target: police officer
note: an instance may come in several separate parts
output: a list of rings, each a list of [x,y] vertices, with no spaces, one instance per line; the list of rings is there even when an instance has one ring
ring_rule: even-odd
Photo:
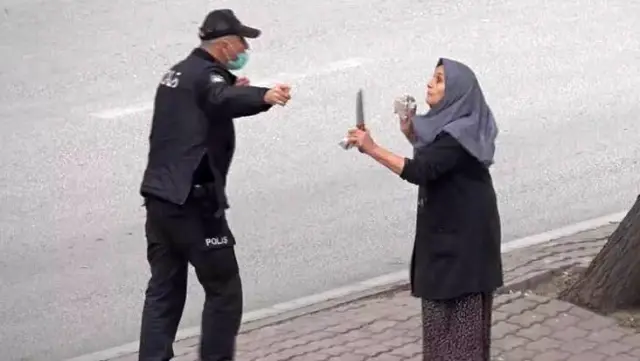
[[[234,360],[235,341],[240,325],[243,305],[241,281],[234,249],[235,239],[226,221],[225,212],[228,206],[225,190],[226,178],[235,148],[234,118],[254,115],[269,110],[274,104],[284,106],[290,98],[290,86],[278,85],[271,89],[251,86],[243,79],[236,78],[230,71],[242,68],[248,60],[248,38],[257,38],[262,31],[242,24],[230,9],[210,11],[200,29],[201,46],[192,51],[185,59],[170,68],[162,78],[157,88],[150,137],[150,148],[140,192],[145,199],[146,218],[147,257],[151,272],[142,315],[139,361],[168,361],[174,356],[172,347],[186,299],[188,263],[192,264],[205,293],[205,301],[202,314],[200,356],[203,361]]]

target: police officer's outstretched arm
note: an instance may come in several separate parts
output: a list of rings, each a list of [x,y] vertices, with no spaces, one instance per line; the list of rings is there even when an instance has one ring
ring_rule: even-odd
[[[286,85],[278,85],[270,89],[268,88],[252,86],[241,86],[229,85],[220,74],[217,74],[214,69],[206,76],[201,77],[203,82],[199,87],[199,91],[202,98],[205,112],[212,115],[218,114],[222,111],[233,118],[249,116],[254,115],[269,110],[272,106],[276,104],[284,106],[290,98],[290,87]]]

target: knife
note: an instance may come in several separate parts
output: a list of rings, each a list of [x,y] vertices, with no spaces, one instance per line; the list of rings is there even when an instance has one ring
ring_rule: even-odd
[[[363,93],[362,89],[359,89],[356,95],[356,126],[358,129],[365,130],[364,112],[363,99]],[[342,148],[346,150],[352,147],[348,142],[346,138],[339,142],[339,144]]]

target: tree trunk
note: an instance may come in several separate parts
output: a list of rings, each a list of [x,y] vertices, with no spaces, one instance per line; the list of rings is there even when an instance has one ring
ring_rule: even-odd
[[[587,308],[607,314],[619,309],[624,309],[640,305],[640,195],[631,209],[610,237],[602,249],[592,261],[583,275],[574,284],[559,295],[559,299]]]

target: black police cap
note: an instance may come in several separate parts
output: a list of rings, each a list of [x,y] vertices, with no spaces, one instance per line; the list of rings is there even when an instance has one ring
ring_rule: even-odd
[[[256,38],[260,36],[261,30],[243,25],[238,19],[232,10],[228,9],[212,10],[205,18],[201,27],[200,28],[199,36],[201,40],[211,40],[213,39],[231,35],[239,36],[245,38]]]

